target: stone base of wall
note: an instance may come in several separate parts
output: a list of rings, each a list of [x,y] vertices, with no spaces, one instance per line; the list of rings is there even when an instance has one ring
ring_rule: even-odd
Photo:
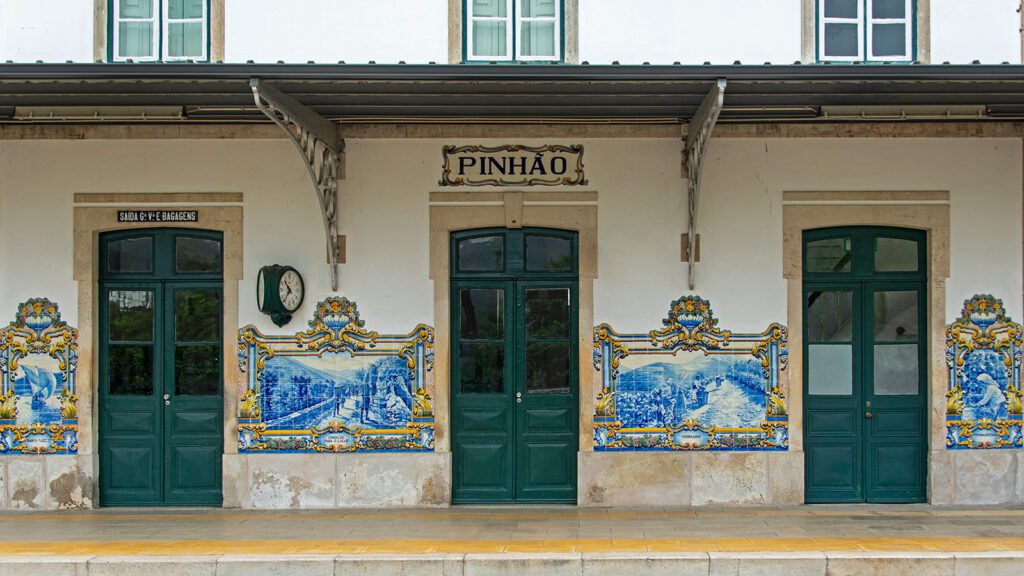
[[[804,494],[803,452],[580,452],[579,457],[579,506],[663,506],[740,505],[793,505],[802,503]]]
[[[449,505],[451,493],[451,458],[449,453],[284,454],[250,454],[224,454],[224,506],[254,509],[396,507],[436,507]]]
[[[1024,504],[1024,450],[943,450],[931,452],[929,460],[929,502],[939,505],[995,505]]]
[[[96,493],[96,464],[94,455],[0,455],[0,484],[2,491],[0,503],[4,509],[43,510],[94,508],[97,504]]]

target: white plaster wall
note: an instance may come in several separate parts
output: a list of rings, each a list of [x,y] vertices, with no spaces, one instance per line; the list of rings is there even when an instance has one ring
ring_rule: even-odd
[[[1021,141],[1014,139],[824,139],[759,140],[721,138],[713,141],[706,167],[698,230],[702,237],[702,262],[698,263],[696,292],[710,300],[724,328],[749,332],[786,319],[786,285],[782,277],[781,194],[789,190],[829,191],[948,190],[951,194],[951,269],[944,312],[948,321],[958,316],[963,299],[982,291],[1002,297],[1012,318],[1022,318]],[[1,141],[0,152],[0,317],[11,316],[16,303],[35,295],[57,299],[68,321],[77,324],[75,288],[71,277],[73,192],[243,192],[245,205],[244,279],[239,289],[240,321],[273,332],[280,330],[256,310],[254,283],[260,265],[283,262],[298,267],[307,281],[307,300],[287,331],[301,330],[317,301],[330,293],[319,212],[304,169],[290,144],[283,140],[167,141]],[[345,180],[342,184],[341,228],[348,242],[348,263],[340,267],[341,293],[357,301],[369,327],[382,332],[405,332],[419,322],[433,323],[432,281],[428,277],[428,192],[437,189],[441,140],[348,140]],[[674,140],[586,140],[588,188],[599,192],[599,259],[595,293],[595,322],[610,322],[621,331],[645,331],[658,326],[671,300],[687,292],[685,264],[680,262],[680,236],[686,229],[684,180],[679,177],[680,143]]]
[[[596,64],[607,64],[617,60],[623,64],[637,64],[647,61],[653,64],[671,64],[676,61],[686,64],[700,64],[706,61],[716,64],[730,64],[737,60],[747,64],[760,64],[767,62],[790,64],[801,59],[801,0],[730,0],[726,1],[690,0],[648,0],[626,3],[616,0],[581,0],[579,12],[579,38],[580,60]]]
[[[279,61],[303,63],[311,60],[322,63],[334,63],[341,60],[351,63],[396,63],[403,60],[409,63],[448,62],[448,0],[291,0],[286,3],[276,0],[225,0],[225,60],[229,62],[274,62]]]
[[[985,64],[996,64],[1006,62],[1013,64],[1021,64],[1021,18],[1018,10],[1021,4],[1020,0],[931,0],[931,62],[938,64],[946,61],[956,64],[968,63],[978,60]]]
[[[77,62],[88,62],[92,60],[93,38],[93,0],[0,0],[0,62],[11,60],[15,62],[34,62],[38,60],[49,62],[63,62],[70,60]]]

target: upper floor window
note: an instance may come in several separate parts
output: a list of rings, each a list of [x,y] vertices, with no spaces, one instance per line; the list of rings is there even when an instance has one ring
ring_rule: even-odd
[[[111,10],[112,61],[183,61],[187,60],[202,61],[208,60],[209,12],[209,0],[111,0]]]
[[[818,0],[817,13],[817,52],[819,61],[862,61],[871,62],[894,61],[911,61],[914,57],[914,46],[915,0]]]
[[[561,61],[562,57],[563,0],[465,0],[466,30],[466,61]]]

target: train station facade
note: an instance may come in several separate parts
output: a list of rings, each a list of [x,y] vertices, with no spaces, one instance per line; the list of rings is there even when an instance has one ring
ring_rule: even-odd
[[[601,506],[794,505],[808,503],[1024,504],[1021,371],[1024,270],[1024,156],[1020,65],[860,64],[745,65],[261,64],[116,62],[0,65],[0,448],[4,507],[21,509],[183,505],[252,508],[328,508],[550,503]]]

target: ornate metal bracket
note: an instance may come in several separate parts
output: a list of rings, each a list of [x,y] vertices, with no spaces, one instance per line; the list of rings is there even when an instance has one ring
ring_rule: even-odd
[[[321,209],[326,237],[332,290],[337,291],[338,283],[337,271],[339,254],[338,238],[339,234],[338,219],[338,174],[341,154],[344,150],[344,142],[338,135],[336,126],[307,107],[257,78],[251,78],[250,85],[257,108],[284,131],[302,156],[313,185]]]
[[[711,135],[723,106],[726,79],[719,79],[706,96],[696,113],[690,121],[685,143],[684,160],[688,178],[689,233],[688,238],[688,283],[691,290],[695,287],[696,227],[700,195],[703,161]]]

